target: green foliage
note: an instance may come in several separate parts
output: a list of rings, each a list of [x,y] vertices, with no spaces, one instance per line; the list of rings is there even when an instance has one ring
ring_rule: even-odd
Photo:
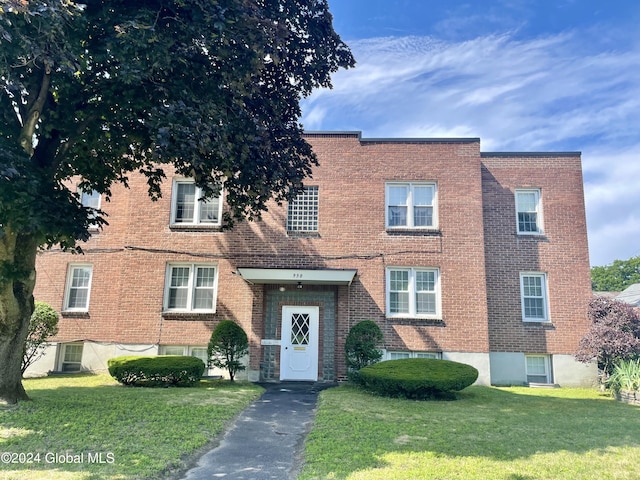
[[[592,289],[595,291],[614,291],[619,292],[636,283],[640,283],[640,255],[626,260],[615,260],[612,265],[604,266],[596,266],[591,268]]]
[[[591,323],[589,329],[579,341],[578,348],[574,355],[577,360],[584,363],[588,363],[594,360],[598,361],[598,367],[605,378],[610,375],[615,364],[623,360],[632,359],[640,355],[640,316],[633,307],[625,303],[600,297],[596,297],[589,302],[587,313]]]
[[[196,385],[204,372],[205,366],[200,359],[188,356],[124,356],[108,359],[108,370],[112,377],[124,385],[148,387],[166,387],[170,386],[187,387]]]
[[[246,366],[241,363],[242,357],[248,354],[249,348],[248,337],[242,328],[236,323],[230,320],[222,320],[214,330],[209,341],[207,352],[210,360],[210,364],[227,370],[231,381],[234,381],[235,375],[238,371],[245,370]]]
[[[23,375],[26,369],[43,355],[46,342],[48,338],[58,333],[58,327],[59,315],[51,306],[44,302],[36,301],[35,308],[30,320],[29,329],[27,339],[25,344],[21,369]]]
[[[629,360],[624,360],[617,363],[615,365],[612,373],[608,380],[608,386],[615,390],[619,390],[640,391],[640,358]]]
[[[418,399],[439,398],[450,396],[451,392],[459,391],[473,384],[478,377],[478,370],[469,365],[451,361],[434,359],[418,358],[385,361],[365,367],[359,371],[359,385],[365,389],[384,396]]]
[[[383,341],[383,336],[382,332],[377,324],[370,320],[366,320],[360,322],[352,327],[347,336],[345,343],[346,363],[350,377],[354,380],[359,370],[364,367],[378,362],[382,356],[382,352],[379,348]]]

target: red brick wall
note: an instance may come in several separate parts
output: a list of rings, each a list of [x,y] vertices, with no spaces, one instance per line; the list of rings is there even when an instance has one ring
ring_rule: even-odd
[[[336,352],[342,352],[348,328],[362,319],[373,319],[384,329],[386,348],[414,350],[488,352],[490,337],[492,349],[567,351],[583,324],[581,304],[589,278],[579,158],[544,159],[482,159],[486,167],[481,175],[480,141],[360,141],[357,135],[308,135],[321,164],[305,184],[319,186],[319,234],[314,236],[286,235],[286,206],[272,205],[261,221],[241,223],[231,231],[178,231],[169,227],[172,173],[168,168],[163,198],[156,202],[149,201],[143,176],[130,175],[130,189],[114,188],[112,202],[102,202],[111,224],[85,244],[86,255],[79,257],[52,251],[39,255],[36,297],[61,309],[68,262],[92,263],[94,267],[89,316],[62,318],[58,341],[87,339],[113,342],[205,345],[217,321],[233,317],[247,331],[252,347],[251,363],[255,368],[260,362],[264,292],[261,286],[251,286],[234,273],[237,267],[325,268],[358,268],[357,278],[349,288],[339,288]],[[436,267],[440,269],[443,322],[386,319],[385,310],[385,270],[387,266]],[[219,268],[216,314],[191,316],[162,315],[166,263],[175,261],[212,262]],[[437,181],[440,232],[425,234],[398,234],[385,231],[385,181]],[[548,271],[555,330],[525,327],[518,320],[520,305],[518,271],[523,268]],[[512,188],[530,184],[543,188],[547,242],[516,238]],[[344,367],[341,357],[337,359],[340,372]],[[483,210],[487,220],[483,228]]]
[[[585,312],[591,293],[581,163],[579,154],[554,156],[523,155],[518,157],[494,156],[486,153],[483,157],[483,186],[488,300],[491,350],[503,352],[550,353],[572,354],[588,325]],[[549,297],[550,324],[522,322],[519,273],[526,271],[543,272],[547,274]],[[514,188],[533,187],[541,189],[544,230],[543,236],[516,235]]]

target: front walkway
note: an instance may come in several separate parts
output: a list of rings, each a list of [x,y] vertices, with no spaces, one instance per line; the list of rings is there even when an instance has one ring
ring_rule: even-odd
[[[264,394],[246,409],[241,414],[227,430],[218,447],[205,454],[198,462],[197,466],[188,471],[182,480],[230,479],[262,480],[271,479],[282,480],[295,479],[301,467],[301,455],[305,437],[313,422],[319,390],[333,386],[329,384],[305,382],[285,382],[281,383],[260,384],[266,389]]]

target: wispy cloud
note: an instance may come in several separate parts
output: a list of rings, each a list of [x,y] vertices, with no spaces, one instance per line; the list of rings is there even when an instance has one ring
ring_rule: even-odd
[[[598,43],[598,30],[574,31],[522,40],[512,33],[487,35],[464,41],[447,41],[430,37],[390,37],[359,40],[350,44],[358,63],[355,69],[340,72],[334,76],[334,90],[321,90],[303,102],[303,123],[308,130],[362,130],[367,137],[481,137],[483,151],[581,150],[583,157],[592,264],[599,265],[640,253],[640,151],[640,136],[636,133],[640,120],[640,45],[613,50]],[[635,171],[631,176],[630,163]]]

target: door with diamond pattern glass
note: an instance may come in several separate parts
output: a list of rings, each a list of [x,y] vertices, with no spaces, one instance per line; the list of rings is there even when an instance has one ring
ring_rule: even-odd
[[[318,380],[318,340],[319,318],[319,307],[297,306],[284,306],[282,312],[280,371],[280,380]]]

